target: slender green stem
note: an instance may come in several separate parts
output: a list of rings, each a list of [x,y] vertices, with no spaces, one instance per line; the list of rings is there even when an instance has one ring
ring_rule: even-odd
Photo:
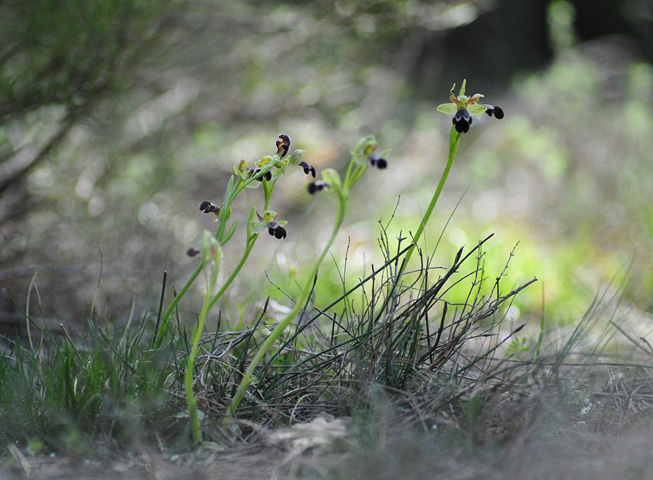
[[[244,395],[252,381],[255,370],[269,349],[275,342],[296,316],[308,299],[314,279],[323,260],[330,249],[344,219],[347,208],[347,196],[345,192],[338,191],[339,205],[337,216],[332,233],[306,280],[301,292],[300,297],[296,302],[294,307],[287,315],[277,326],[267,338],[257,352],[244,374],[239,387],[232,401],[228,411],[230,415],[234,415]]]
[[[154,346],[156,349],[160,346],[167,332],[169,323],[169,318],[180,300],[205,266],[205,262],[201,262],[191,276],[177,296],[173,300],[168,308],[162,318],[160,330],[157,334]],[[248,239],[246,248],[238,264],[235,269],[217,293],[214,295],[209,304],[209,309],[218,301],[237,276],[248,258],[259,235],[254,235]]]
[[[418,244],[425,227],[428,223],[437,203],[447,179],[457,152],[460,139],[462,134],[457,132],[453,126],[450,133],[450,142],[448,159],[439,182],[428,207],[413,238],[413,244],[407,251],[406,255],[403,260],[395,280],[392,284],[389,294],[387,295],[382,308],[378,310],[378,313],[375,319],[375,324],[383,314],[392,298],[399,282],[406,269],[410,259]],[[370,330],[374,326],[370,324]]]
[[[169,320],[176,307],[204,268],[206,264],[203,260],[198,266],[172,301],[161,319],[160,327],[156,334],[154,345],[155,349],[160,347],[169,329]],[[237,196],[251,183],[257,181],[253,178],[246,181],[238,178],[230,193],[223,204],[223,209],[219,219],[219,224],[215,236],[222,246],[223,240],[225,234],[229,208]],[[248,247],[235,272],[228,280],[228,284],[222,288],[219,294],[221,296],[243,266],[253,246],[253,241]],[[266,195],[266,210],[270,195]],[[219,296],[211,302],[210,306],[214,305]],[[261,175],[265,174],[264,170]]]
[[[439,198],[447,179],[458,149],[459,142],[462,134],[457,132],[453,126],[450,135],[450,144],[448,160],[437,187],[417,231],[413,237],[413,247],[408,251],[400,269],[398,276],[403,274],[412,255],[417,246],[425,227],[428,223],[430,218]]]
[[[209,309],[219,300],[226,290],[236,278],[248,258],[251,251],[258,237],[258,234],[254,234],[248,239],[246,248],[238,264],[229,277],[224,283],[220,289],[213,297],[210,301],[208,307]]]
[[[184,379],[186,396],[190,421],[192,438],[194,443],[202,443],[202,435],[197,406],[197,402],[193,390],[194,367],[206,318],[210,309],[211,293],[216,282],[219,269],[219,264],[215,260],[210,279],[208,283],[201,311],[193,332],[191,347],[187,360],[187,364]]]
[[[219,257],[214,258],[212,267],[211,276],[208,282],[201,311],[193,332],[191,343],[191,349],[188,355],[184,381],[192,438],[193,442],[197,444],[202,443],[202,434],[197,403],[193,389],[194,369],[202,333],[208,313],[213,305],[217,302],[236,277],[244,265],[259,235],[250,233],[248,228],[248,234],[245,250],[237,266],[216,294],[212,295],[216,283],[219,270]],[[231,202],[244,187],[240,179],[225,201],[219,227],[215,237],[219,245],[223,244],[228,213],[224,211],[230,207]],[[185,285],[186,291],[206,264],[204,259],[193,276]],[[270,188],[266,184],[265,204],[267,208],[271,192]],[[176,297],[177,302],[170,306],[168,310],[172,310],[178,301]],[[252,210],[250,222],[256,210]]]

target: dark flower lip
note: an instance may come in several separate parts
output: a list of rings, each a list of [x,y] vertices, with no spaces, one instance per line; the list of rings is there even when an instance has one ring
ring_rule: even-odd
[[[328,185],[327,183],[323,181],[317,181],[310,183],[308,186],[308,190],[309,194],[314,194],[318,191],[320,191],[329,186]]]
[[[387,168],[388,163],[385,159],[380,156],[375,154],[371,154],[368,158],[370,162],[371,165],[374,166],[379,169],[383,169]]]
[[[495,118],[499,119],[503,119],[504,117],[504,112],[501,107],[497,106],[486,105],[482,105],[486,108],[486,113],[490,116],[495,116]]]
[[[286,238],[287,234],[286,230],[279,223],[275,221],[271,221],[266,224],[267,228],[268,226],[268,231],[270,235],[278,239]]]
[[[208,201],[204,201],[199,205],[199,209],[205,213],[215,213],[217,216],[220,212],[220,208],[213,204],[212,202]]]
[[[459,108],[453,118],[452,122],[455,128],[458,133],[464,133],[468,132],[470,127],[473,122],[472,118],[469,112],[464,108]]]
[[[314,179],[316,176],[316,172],[315,168],[303,160],[297,165],[303,168],[305,174],[307,175],[311,174]]]

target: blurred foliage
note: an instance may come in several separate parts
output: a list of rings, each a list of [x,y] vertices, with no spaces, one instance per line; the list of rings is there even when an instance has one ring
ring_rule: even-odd
[[[70,1],[38,0],[16,1],[3,2],[1,22],[0,41],[4,47],[2,53],[2,82],[0,86],[0,119],[10,116],[21,117],[34,110],[53,105],[73,109],[95,100],[98,96],[119,89],[126,79],[126,70],[153,35],[155,26],[154,21],[166,8],[166,2],[147,0]]]
[[[389,171],[368,176],[352,203],[357,206],[333,255],[337,263],[346,257],[351,283],[381,260],[375,245],[377,219],[387,220],[402,195],[392,228],[406,236],[416,225],[444,163],[450,122],[435,113],[435,106],[446,101],[451,84],[467,77],[470,90],[482,92],[507,111],[502,124],[476,124],[465,138],[437,219],[428,235],[429,255],[456,204],[461,201],[432,260],[445,267],[462,244],[470,247],[489,232],[496,233],[485,258],[488,275],[500,274],[515,244],[519,241],[506,282],[517,284],[534,276],[542,279],[549,316],[572,321],[588,304],[594,294],[615,276],[632,279],[627,294],[642,310],[651,309],[651,237],[653,226],[650,170],[652,81],[645,35],[635,48],[630,37],[579,38],[574,25],[587,20],[572,2],[408,1],[228,2],[224,0],[71,2],[5,1],[0,9],[0,142],[2,201],[0,208],[0,284],[22,305],[35,272],[46,315],[81,320],[93,301],[100,312],[124,316],[135,300],[137,311],[154,306],[164,268],[172,284],[181,285],[194,266],[184,253],[212,223],[196,209],[202,199],[220,203],[233,164],[273,152],[276,135],[287,133],[315,167],[338,166],[357,137],[374,132],[381,143],[392,147]],[[281,307],[288,299],[262,277],[263,270],[286,293],[294,296],[296,277],[329,227],[333,206],[326,199],[311,205],[301,174],[272,207],[290,221],[285,244],[257,247],[247,265],[248,275],[224,306],[234,324],[250,320],[250,309],[269,292]],[[337,270],[323,269],[315,298],[318,305],[343,288]],[[522,294],[515,305],[526,315],[540,316],[541,294],[533,289]],[[261,191],[252,191],[238,216],[261,202]],[[645,10],[629,10],[634,25],[646,24]],[[181,310],[194,313],[200,306],[188,300]]]
[[[96,242],[79,226],[89,221],[76,198],[93,201],[88,212],[98,211],[99,196],[86,196],[89,170],[97,172],[97,159],[111,155],[111,138],[102,138],[111,122],[115,102],[138,85],[137,71],[157,56],[153,46],[165,30],[175,2],[142,0],[79,1],[11,0],[0,5],[0,192],[2,199],[0,214],[2,253],[0,261],[5,269],[0,279],[10,295],[25,296],[25,280],[36,272],[32,265],[45,268],[68,292],[57,307],[66,306],[89,279],[85,271],[87,254],[80,250],[80,243]]]

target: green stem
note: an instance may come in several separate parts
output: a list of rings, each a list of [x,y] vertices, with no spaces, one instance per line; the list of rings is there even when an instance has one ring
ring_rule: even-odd
[[[413,238],[413,244],[408,250],[402,262],[398,273],[384,302],[383,307],[379,310],[374,323],[378,321],[390,302],[401,277],[404,273],[406,269],[410,259],[418,244],[425,227],[428,223],[437,203],[447,179],[458,149],[459,142],[462,134],[457,132],[452,125],[450,136],[449,156],[439,182],[428,207],[416,232]]]
[[[199,317],[194,329],[191,342],[191,349],[188,356],[184,380],[191,432],[193,442],[197,444],[202,443],[202,434],[197,403],[193,390],[194,368],[199,346],[207,315],[211,308],[220,298],[236,277],[244,265],[258,237],[258,234],[249,234],[249,226],[245,250],[238,264],[230,276],[217,293],[212,296],[219,270],[219,262],[215,259],[210,279],[208,283]],[[221,246],[227,219],[221,218],[220,225],[215,236]],[[225,200],[224,209],[229,208],[230,204],[240,191],[241,183],[239,182],[228,199]],[[201,266],[197,268],[195,274],[185,285],[186,290],[193,282],[206,263],[203,259]],[[266,209],[270,197],[271,189],[267,188],[265,198]],[[255,211],[253,210],[249,220],[251,221]],[[173,308],[176,304],[169,307],[170,312]]]
[[[198,266],[179,292],[174,298],[161,319],[160,327],[158,331],[153,345],[155,349],[160,347],[169,329],[169,320],[176,307],[206,265],[203,260]],[[223,212],[219,218],[220,222],[215,237],[223,246],[222,240],[226,230],[226,226],[228,219],[224,217],[236,197],[251,183],[258,180],[251,179],[245,182],[239,177],[229,196],[225,200],[223,207]],[[228,284],[223,287],[210,304],[211,307],[222,294],[233,280],[242,267],[253,246],[253,241],[248,247],[235,272],[228,280]],[[266,210],[267,208],[267,202],[270,198],[266,198]]]
[[[452,127],[450,135],[450,144],[448,160],[438,185],[416,233],[413,237],[413,246],[407,253],[400,270],[398,276],[399,277],[403,274],[412,255],[417,246],[425,227],[428,223],[431,215],[437,203],[447,179],[457,152],[458,145],[462,134],[455,131],[455,127]]]
[[[194,367],[206,318],[210,309],[211,293],[215,285],[219,268],[217,262],[214,262],[212,273],[204,298],[202,309],[194,329],[192,339],[191,349],[187,359],[187,364],[184,379],[186,396],[190,421],[193,442],[197,444],[202,442],[202,434],[197,407],[197,402],[193,390]]]
[[[294,307],[282,321],[277,326],[267,338],[255,355],[244,374],[239,387],[232,401],[228,411],[230,415],[234,416],[239,405],[253,379],[254,372],[266,353],[292,321],[306,302],[312,290],[312,285],[319,268],[327,253],[330,249],[344,219],[347,208],[347,196],[345,192],[338,191],[339,205],[337,216],[332,233],[321,253],[314,265],[301,291],[300,297],[296,302]]]
[[[208,307],[209,309],[219,300],[226,290],[235,279],[244,265],[258,237],[258,234],[254,234],[248,239],[246,248],[238,264],[230,276],[225,282],[217,293],[213,297],[210,301]]]

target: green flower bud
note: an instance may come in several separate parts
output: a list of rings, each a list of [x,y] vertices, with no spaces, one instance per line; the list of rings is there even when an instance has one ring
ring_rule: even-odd
[[[339,175],[337,171],[331,168],[328,168],[322,171],[322,179],[327,183],[329,188],[337,191],[342,189],[342,183]]]
[[[224,222],[228,221],[231,215],[231,207],[229,207],[225,209],[222,209],[220,215],[220,219]]]
[[[304,160],[304,159],[306,155],[306,151],[304,150],[296,149],[291,153],[290,160],[290,164],[297,165]]]
[[[202,245],[201,252],[202,258],[204,262],[208,263],[213,261],[219,264],[222,255],[222,251],[221,247],[219,243],[215,238],[208,230],[204,230],[203,235]]]

